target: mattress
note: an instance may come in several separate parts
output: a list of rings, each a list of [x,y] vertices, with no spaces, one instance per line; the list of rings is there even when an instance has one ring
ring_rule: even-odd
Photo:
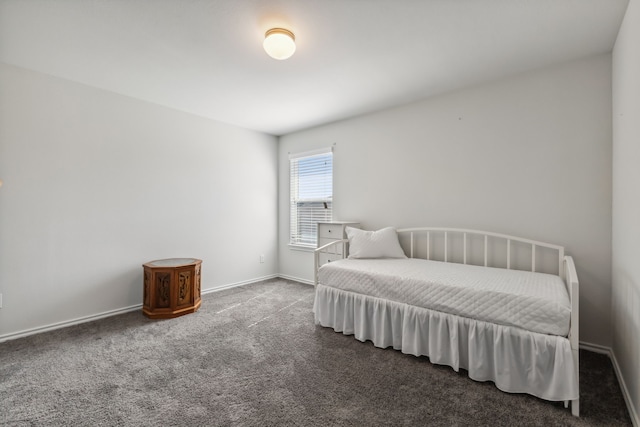
[[[487,322],[516,327],[533,332],[553,335],[566,336],[569,330],[571,304],[564,282],[559,276],[549,274],[417,259],[343,259],[323,265],[319,271],[318,282],[326,286],[355,293],[398,302]]]

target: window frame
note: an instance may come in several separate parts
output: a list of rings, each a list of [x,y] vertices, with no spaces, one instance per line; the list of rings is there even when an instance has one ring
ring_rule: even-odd
[[[288,244],[291,249],[297,250],[312,251],[317,247],[317,223],[331,221],[333,217],[333,146],[315,150],[289,154],[289,240]],[[324,197],[300,197],[300,161],[303,159],[322,158],[330,155],[331,162],[328,180],[326,175],[318,180],[309,182],[310,188],[303,189],[303,193],[316,190],[325,192],[330,189],[330,194]],[[320,209],[329,209],[322,215],[317,207],[310,206],[307,218],[311,220],[301,220],[299,215],[301,204],[321,204]],[[312,233],[301,231],[301,227],[312,227]],[[326,171],[319,169],[320,174]]]

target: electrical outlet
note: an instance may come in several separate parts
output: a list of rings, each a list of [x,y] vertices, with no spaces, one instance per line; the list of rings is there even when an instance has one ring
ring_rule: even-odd
[[[265,255],[263,254],[261,254],[259,260],[260,258],[260,263],[264,263],[265,261]]]

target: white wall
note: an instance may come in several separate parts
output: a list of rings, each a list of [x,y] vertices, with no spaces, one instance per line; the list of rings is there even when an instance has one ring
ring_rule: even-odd
[[[335,144],[334,159],[334,219],[360,221],[368,230],[386,226],[451,226],[501,232],[563,245],[575,259],[581,284],[581,340],[592,343],[610,346],[611,156],[611,55],[603,55],[533,72],[505,80],[436,97],[409,105],[284,136],[280,140],[279,201],[279,247],[280,273],[312,281],[312,257],[310,253],[290,250],[287,245],[288,215],[288,185],[287,154]]]
[[[640,4],[638,0],[631,0],[617,39],[613,53],[613,195],[612,278],[613,312],[613,352],[625,387],[630,400],[631,411],[637,425],[640,425],[640,251],[638,244],[640,238],[640,199],[639,195],[640,183]]]
[[[0,310],[0,337],[134,305],[142,302],[142,262],[169,257],[195,257],[203,259],[202,285],[205,290],[277,274],[277,138],[234,127],[137,100],[0,63],[0,177],[5,183],[0,189],[0,291],[3,295],[3,306]],[[259,264],[259,254],[266,254],[266,263]]]

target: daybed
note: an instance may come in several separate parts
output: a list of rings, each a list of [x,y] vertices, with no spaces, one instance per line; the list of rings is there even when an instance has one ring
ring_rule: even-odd
[[[377,347],[390,347],[415,356],[427,356],[432,363],[448,365],[455,370],[466,369],[470,378],[479,381],[493,381],[500,390],[512,393],[527,393],[545,400],[571,402],[572,415],[579,416],[578,337],[578,281],[573,260],[561,246],[501,234],[471,230],[435,228],[382,229],[375,232],[347,228],[348,239],[336,241],[315,250],[315,323],[364,341],[369,340]],[[320,255],[328,253],[343,258],[320,266]]]

